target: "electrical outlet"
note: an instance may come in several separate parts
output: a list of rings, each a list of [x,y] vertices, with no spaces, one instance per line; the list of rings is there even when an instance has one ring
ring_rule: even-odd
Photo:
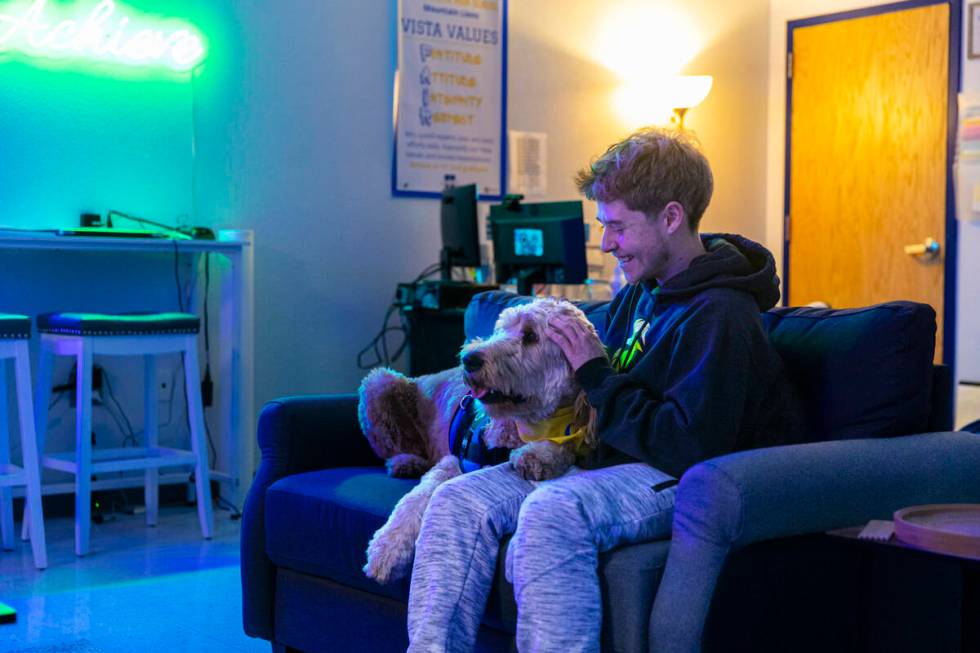
[[[163,368],[158,367],[157,370],[156,396],[159,403],[166,403],[170,399],[171,387],[171,369]]]
[[[178,389],[172,386],[180,386],[179,362],[177,362],[178,369],[175,374],[175,368],[170,364],[158,364],[157,371],[157,385],[158,401],[166,403],[178,395],[172,394]]]

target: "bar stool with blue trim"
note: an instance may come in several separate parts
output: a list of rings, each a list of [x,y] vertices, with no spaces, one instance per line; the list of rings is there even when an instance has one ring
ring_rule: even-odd
[[[15,538],[11,486],[25,486],[25,520],[29,514],[30,525],[27,529],[31,543],[36,568],[42,569],[47,567],[47,561],[40,480],[40,471],[35,426],[35,409],[31,396],[31,378],[28,343],[32,329],[29,316],[0,313],[0,526],[3,549],[12,549]],[[10,463],[9,428],[7,409],[6,359],[13,359],[15,366],[15,381],[23,467],[19,467]]]
[[[107,314],[55,312],[37,316],[37,325],[41,335],[36,397],[39,406],[47,406],[50,394],[53,359],[54,355],[73,356],[76,360],[76,451],[42,455],[47,418],[46,411],[38,411],[37,427],[43,466],[75,474],[75,553],[81,557],[89,552],[92,474],[143,469],[147,525],[156,525],[158,520],[158,500],[159,468],[193,465],[199,522],[204,539],[211,539],[213,527],[207,448],[197,352],[198,316],[186,313],[153,313]],[[91,439],[93,358],[95,354],[113,356],[144,355],[144,419],[145,447],[93,450]],[[162,447],[158,441],[158,409],[156,355],[182,352],[190,429],[191,450]]]

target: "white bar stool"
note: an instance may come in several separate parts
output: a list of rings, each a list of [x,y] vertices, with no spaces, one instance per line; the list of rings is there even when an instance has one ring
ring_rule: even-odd
[[[11,550],[15,539],[11,485],[25,485],[25,519],[30,519],[29,533],[35,565],[39,570],[47,567],[46,547],[40,484],[40,471],[35,426],[34,405],[31,398],[31,379],[28,342],[31,330],[30,318],[22,315],[0,314],[0,529],[2,533],[2,547]],[[7,408],[6,359],[13,359],[15,366],[15,379],[22,451],[23,468],[10,463],[9,426]]]
[[[147,524],[156,525],[158,517],[158,471],[164,467],[193,465],[194,469],[198,514],[203,537],[210,540],[213,527],[206,435],[200,389],[200,377],[197,353],[198,316],[185,313],[101,314],[57,312],[38,315],[37,324],[41,336],[36,398],[39,407],[47,407],[50,395],[53,355],[73,356],[76,360],[76,451],[43,455],[43,467],[75,474],[75,553],[81,557],[89,551],[91,508],[91,480],[93,474],[143,469]],[[91,439],[93,358],[97,355],[144,355],[144,446],[93,451]],[[158,443],[158,402],[156,354],[182,352],[192,451],[162,447]],[[39,449],[43,453],[48,411],[39,409],[37,420]]]

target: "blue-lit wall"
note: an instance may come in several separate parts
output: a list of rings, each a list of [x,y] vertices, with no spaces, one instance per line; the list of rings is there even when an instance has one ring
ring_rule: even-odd
[[[0,228],[43,229],[78,226],[80,212],[105,213],[112,208],[169,224],[196,223],[194,197],[196,162],[193,155],[195,96],[204,67],[196,78],[159,69],[135,69],[82,60],[50,60],[9,52],[0,54]],[[0,254],[0,311],[34,314],[54,310],[88,310],[92,311],[176,309],[179,303],[172,258],[151,256],[2,250]],[[97,407],[92,420],[98,446],[121,446],[127,417],[138,434],[142,429],[141,361],[137,360],[100,359],[125,416]],[[179,359],[163,356],[160,380],[165,383],[160,406],[165,420],[161,435],[164,444],[186,444],[180,382],[171,394]],[[224,22],[195,9],[193,1],[135,2],[127,5],[139,11],[179,17],[192,24],[205,23],[213,30]],[[59,397],[50,412],[49,451],[73,449],[73,413],[67,393]],[[67,382],[72,362],[63,358],[55,367],[54,384]],[[197,272],[191,258],[181,257],[178,268],[184,282]],[[0,1],[2,13],[24,4]],[[18,459],[19,439],[13,438],[14,458]],[[47,480],[68,479],[48,471]],[[69,7],[71,2],[48,5]],[[229,38],[217,29],[218,38]]]
[[[976,254],[980,247],[980,212],[969,214],[969,203],[963,199],[973,197],[973,188],[959,188],[960,197],[958,242],[957,333],[957,349],[956,372],[958,380],[976,383],[980,382],[980,347],[976,337],[980,330],[980,284],[975,280],[980,279],[980,258]],[[963,8],[963,44],[961,66],[961,90],[975,97],[980,96],[980,59],[967,58],[968,46],[967,40],[971,32],[968,27],[970,18],[969,3],[965,2]],[[957,424],[963,424],[967,420],[958,418]]]
[[[285,393],[352,390],[361,374],[354,364],[355,354],[378,328],[397,281],[410,278],[437,257],[436,205],[430,200],[392,200],[389,191],[391,128],[393,3],[259,3],[132,0],[121,4],[141,12],[163,14],[193,24],[208,40],[208,58],[194,73],[138,72],[84,62],[43,62],[7,54],[0,63],[0,226],[39,229],[77,225],[79,212],[115,209],[158,221],[255,230],[257,404]],[[176,308],[178,301],[171,257],[127,257],[61,253],[3,252],[0,310],[33,314],[56,309],[121,310]],[[139,361],[103,360],[116,392],[137,431],[142,417]],[[53,409],[49,450],[71,448],[72,419],[67,397]],[[124,434],[105,409],[97,409],[94,426],[100,445],[119,445]],[[164,442],[185,438],[179,393],[172,418],[161,434]],[[201,269],[183,257],[178,268],[184,282]],[[66,380],[71,363],[63,362],[55,369],[55,382]],[[173,358],[162,365],[161,380],[169,380],[177,362]],[[169,402],[161,406],[162,419],[167,422]]]
[[[0,226],[43,228],[78,225],[78,212],[83,208],[104,212],[109,207],[170,221],[191,211],[192,137],[191,105],[193,101],[190,78],[118,78],[102,75],[113,71],[89,67],[78,73],[66,65],[52,69],[8,57],[0,67],[0,190]]]
[[[255,230],[256,405],[286,393],[351,391],[363,373],[354,365],[355,355],[377,330],[398,281],[412,278],[438,256],[437,204],[431,200],[395,200],[389,195],[394,3],[305,2],[261,3],[127,0],[119,5],[176,18],[194,25],[208,40],[207,60],[193,73],[125,70],[105,63],[33,61],[9,54],[0,59],[0,226],[43,229],[77,225],[80,212],[115,209],[161,222]],[[58,309],[117,310],[177,308],[178,300],[171,257],[1,252],[0,310],[33,314]],[[101,359],[135,431],[142,421],[141,367],[139,361]],[[52,409],[48,451],[72,448],[72,413],[67,396]],[[161,406],[163,444],[185,441],[179,380],[172,411],[167,388]],[[113,417],[99,407],[93,424],[100,446],[118,446],[125,435]],[[182,282],[201,276],[201,264],[183,256],[178,267]],[[171,357],[162,364],[160,380],[169,384],[178,363]],[[71,364],[64,360],[55,368],[55,383],[66,381]],[[212,292],[211,316],[217,323],[216,294]]]
[[[196,82],[190,73],[175,73],[164,67],[139,68],[78,58],[51,59],[9,51],[0,55],[0,226],[39,227],[76,226],[80,209],[103,211],[112,208],[157,216],[167,222],[193,211],[192,178],[193,107]],[[194,25],[207,22],[210,28],[220,25],[186,0],[169,2],[139,0],[121,3],[119,11],[170,15]],[[49,2],[46,17],[53,23],[56,9],[73,7],[80,20],[96,2]],[[0,12],[21,13],[15,8],[25,6],[23,0],[0,0]],[[211,44],[220,54],[222,34]],[[207,66],[221,65],[220,55]]]

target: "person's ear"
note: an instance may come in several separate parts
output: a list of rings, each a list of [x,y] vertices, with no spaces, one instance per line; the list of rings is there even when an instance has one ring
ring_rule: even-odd
[[[675,201],[671,201],[665,207],[662,212],[668,234],[672,235],[679,229],[686,225],[686,213],[682,205]]]

